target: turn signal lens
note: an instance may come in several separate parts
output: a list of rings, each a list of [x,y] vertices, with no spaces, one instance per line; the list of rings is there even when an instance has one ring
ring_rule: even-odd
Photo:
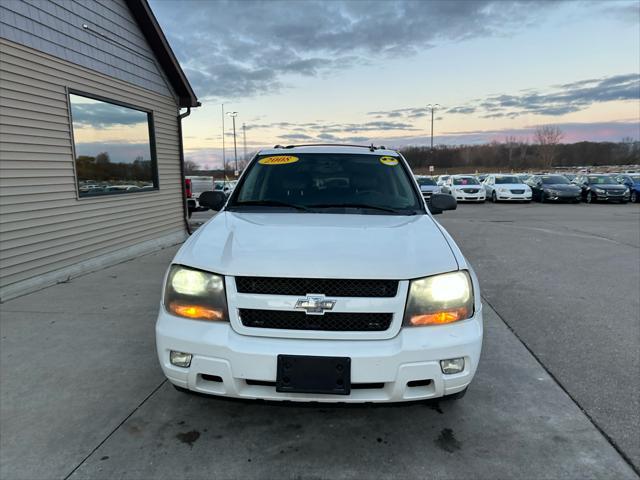
[[[474,311],[474,293],[470,275],[468,271],[463,270],[411,280],[403,324],[407,326],[441,325],[464,320],[471,317]]]
[[[166,310],[174,315],[191,319],[217,321],[228,321],[228,313],[224,283],[224,277],[217,274],[179,265],[172,265],[168,273],[164,294],[164,303]]]
[[[177,302],[171,302],[169,306],[169,310],[176,315],[192,319],[215,320],[224,320],[224,315],[222,311],[197,305],[181,304]]]
[[[434,325],[445,324],[468,318],[468,310],[466,307],[462,307],[452,310],[443,311],[427,314],[415,315],[410,318],[410,323],[415,326],[426,325]]]

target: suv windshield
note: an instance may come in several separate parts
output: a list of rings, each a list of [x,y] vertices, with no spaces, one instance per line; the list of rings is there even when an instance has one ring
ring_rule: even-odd
[[[453,185],[479,185],[479,183],[477,179],[472,177],[464,177],[462,178],[453,178]]]
[[[558,175],[553,175],[555,176],[543,176],[542,179],[542,183],[545,184],[567,184],[571,183],[566,179],[566,177]]]
[[[495,177],[495,184],[517,184],[521,183],[521,182],[517,177],[513,176],[504,176],[500,177]]]
[[[411,215],[425,211],[422,200],[412,186],[409,175],[399,157],[364,154],[297,153],[289,155],[261,155],[252,163],[236,189],[227,209],[236,211],[249,208],[281,209],[286,208],[315,213],[354,213],[354,209],[361,213]]]

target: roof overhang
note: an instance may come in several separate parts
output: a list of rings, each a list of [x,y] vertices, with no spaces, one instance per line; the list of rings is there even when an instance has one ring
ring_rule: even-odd
[[[180,107],[196,107],[200,105],[192,88],[149,5],[147,0],[125,0],[127,5],[149,44],[159,64],[172,86],[177,96]]]

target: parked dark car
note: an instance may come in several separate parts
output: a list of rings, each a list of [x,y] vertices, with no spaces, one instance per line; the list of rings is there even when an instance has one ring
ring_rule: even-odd
[[[630,201],[635,203],[640,201],[640,174],[634,173],[629,174],[620,174],[615,178],[619,183],[626,186],[630,191]]]
[[[581,195],[583,200],[588,203],[593,203],[597,201],[616,202],[625,203],[629,200],[630,194],[629,189],[624,185],[619,184],[615,177],[609,174],[589,174],[576,176],[574,183],[581,188]]]
[[[532,190],[532,199],[539,202],[552,201],[561,201],[580,202],[581,198],[581,189],[576,185],[571,184],[563,175],[533,175],[528,179],[526,183]]]

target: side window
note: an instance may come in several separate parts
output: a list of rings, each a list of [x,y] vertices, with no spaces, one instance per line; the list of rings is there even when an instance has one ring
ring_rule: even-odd
[[[158,189],[157,164],[155,150],[152,113],[131,107],[92,98],[71,92],[69,95],[75,156],[75,170],[79,197],[85,197],[131,193]]]

